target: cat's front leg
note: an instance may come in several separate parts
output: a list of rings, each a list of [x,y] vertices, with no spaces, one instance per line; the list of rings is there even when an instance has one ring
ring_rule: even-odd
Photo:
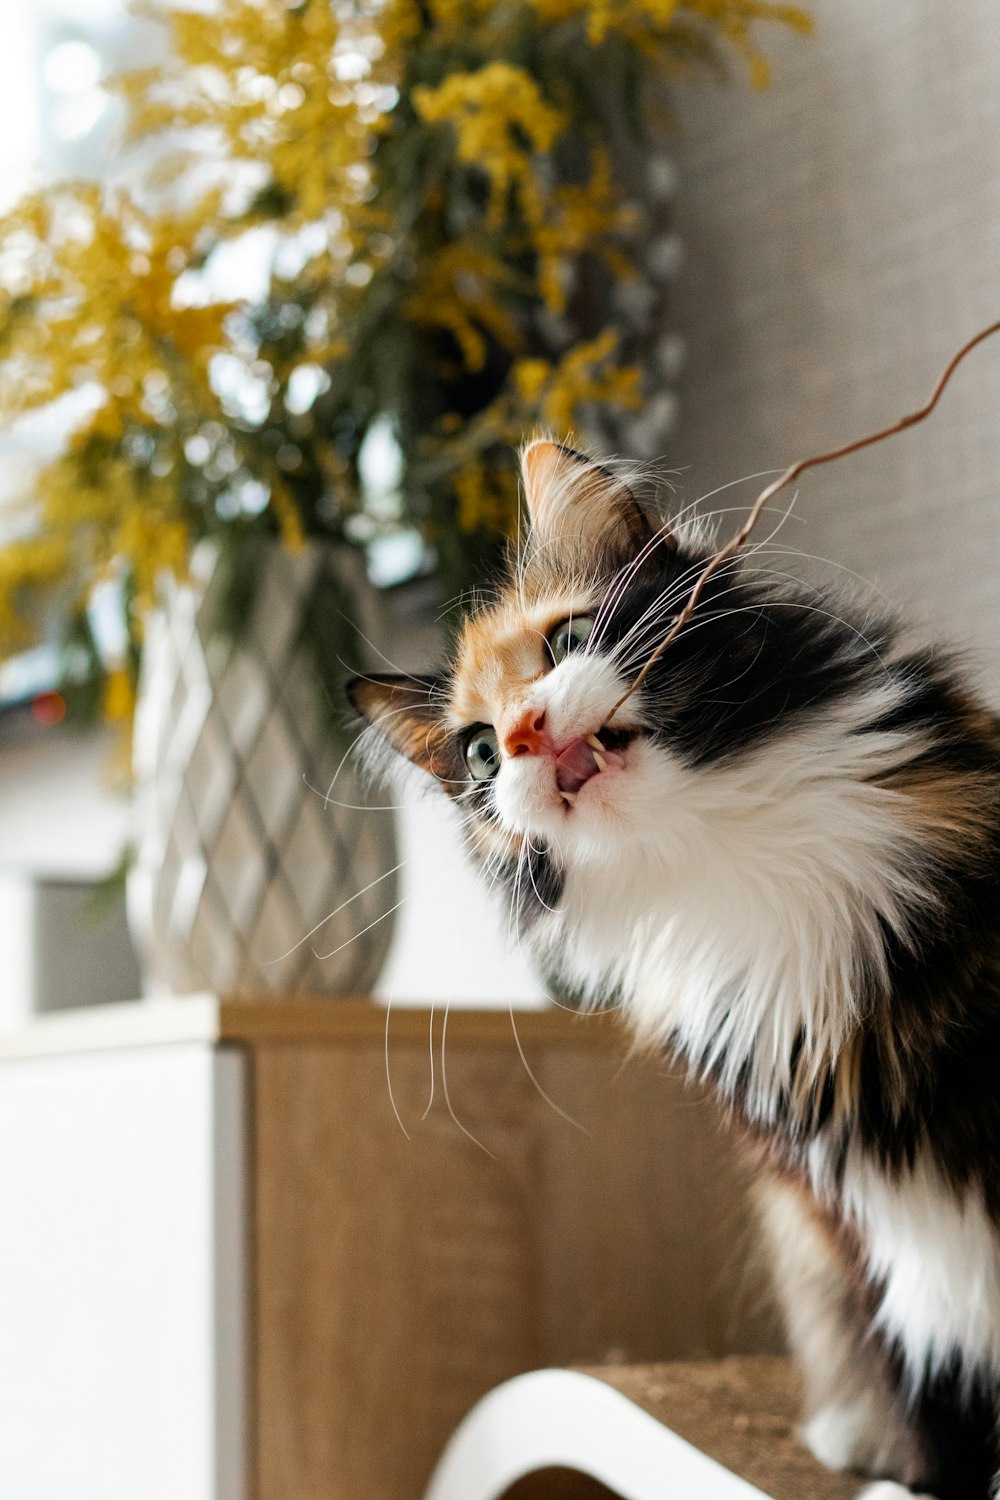
[[[800,1438],[823,1465],[832,1470],[851,1470],[918,1485],[926,1472],[920,1441],[902,1415],[888,1370],[865,1335],[865,1326],[846,1265],[805,1189],[775,1177],[758,1184],[758,1206],[770,1258],[775,1288],[789,1343],[804,1378],[805,1410]],[[879,1495],[877,1488],[867,1500],[891,1500],[891,1490]],[[898,1495],[911,1492],[896,1486]]]

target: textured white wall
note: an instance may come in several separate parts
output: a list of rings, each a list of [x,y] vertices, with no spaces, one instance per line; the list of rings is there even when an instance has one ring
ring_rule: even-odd
[[[375,987],[375,994],[387,1004],[440,1003],[445,1005],[532,1006],[543,1002],[543,990],[509,931],[504,900],[487,898],[463,845],[454,811],[444,798],[435,796],[406,805],[396,821],[400,858],[410,861],[401,878],[400,895],[404,901],[397,912],[389,956]]]
[[[749,472],[786,463],[882,425],[923,402],[948,355],[980,326],[1000,317],[1000,7],[992,0],[912,0],[884,6],[867,0],[812,0],[818,31],[811,41],[769,33],[775,82],[765,95],[752,95],[742,82],[686,90],[681,109],[679,229],[687,247],[675,315],[690,344],[682,415],[671,461],[687,467],[681,481],[685,501]],[[791,545],[831,558],[873,580],[940,638],[969,645],[994,699],[1000,701],[996,616],[1000,593],[1000,336],[971,355],[928,424],[803,479],[797,507],[801,521],[784,528]],[[730,493],[750,502],[759,483]]]
[[[441,793],[408,794],[397,815],[398,855],[406,863],[400,877],[400,905],[395,914],[391,948],[374,992],[389,1004],[424,1003],[532,1006],[543,1002],[544,991],[510,934],[504,900],[487,896],[465,850],[455,809]],[[390,600],[391,622],[385,639],[386,665],[405,671],[427,670],[439,664],[444,650],[434,596],[422,596],[418,588]]]

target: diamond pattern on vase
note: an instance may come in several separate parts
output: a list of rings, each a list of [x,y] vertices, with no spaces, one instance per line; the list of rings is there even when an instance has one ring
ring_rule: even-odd
[[[244,746],[252,744],[270,710],[272,695],[271,684],[258,663],[249,654],[246,647],[230,655],[222,672],[214,682],[215,705],[233,744]]]
[[[300,743],[282,714],[273,711],[265,720],[245,766],[246,786],[255,805],[266,836],[270,840],[279,840],[289,820],[293,805],[300,799],[300,782],[303,769]]]
[[[251,928],[260,903],[267,878],[268,843],[246,797],[237,793],[230,801],[210,853],[214,879],[224,896],[232,922],[238,929],[247,931]]]
[[[201,844],[211,847],[217,839],[223,818],[232,798],[239,775],[239,767],[230,753],[228,738],[221,728],[218,714],[209,713],[188,761],[188,775],[191,783],[203,789],[193,816],[201,822],[196,823],[198,839]]]
[[[310,909],[316,870],[328,859],[329,838],[326,820],[318,819],[306,798],[297,803],[293,823],[286,833],[283,841],[285,873],[291,894],[302,911]],[[359,839],[357,862],[362,869],[365,865],[365,853],[361,846],[364,841]],[[369,851],[368,858],[378,858],[381,851]]]
[[[211,989],[227,995],[362,993],[371,987],[387,948],[396,881],[390,877],[364,889],[395,864],[391,817],[385,811],[357,810],[365,797],[340,737],[332,732],[327,675],[321,667],[345,654],[343,618],[371,605],[357,554],[313,543],[295,555],[273,545],[254,571],[250,614],[228,641],[213,630],[223,583],[207,549],[199,549],[192,567],[193,588],[167,583],[162,607],[148,628],[135,739],[137,856],[129,881],[129,913],[152,993]],[[330,630],[330,639],[317,639],[318,621]],[[322,795],[335,782],[331,801]]]
[[[238,993],[238,987],[231,982],[231,976],[239,974],[242,954],[242,949],[237,933],[211,880],[207,878],[202,897],[206,906],[200,920],[192,925],[189,942],[178,977],[188,983],[191,976],[198,976],[198,987],[211,992]]]

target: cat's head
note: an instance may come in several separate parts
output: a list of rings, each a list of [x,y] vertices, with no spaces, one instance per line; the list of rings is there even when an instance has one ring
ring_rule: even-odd
[[[612,711],[686,599],[705,555],[695,548],[679,546],[669,527],[648,511],[617,472],[554,442],[539,439],[522,453],[522,478],[530,528],[494,598],[465,621],[451,665],[427,677],[365,676],[349,685],[350,701],[373,728],[369,736],[419,767],[467,810],[475,841],[485,853],[515,852],[524,839],[543,843],[558,853],[599,853],[610,841],[628,839],[641,828],[659,743],[682,718],[693,691],[690,651],[679,647],[616,713]]]

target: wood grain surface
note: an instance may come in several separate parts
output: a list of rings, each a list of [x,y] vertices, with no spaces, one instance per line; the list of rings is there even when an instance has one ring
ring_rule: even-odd
[[[424,1014],[424,1028],[389,1029],[388,1082],[382,1029],[345,1046],[330,1042],[258,1042],[253,1048],[257,1500],[418,1500],[441,1449],[462,1415],[493,1385],[527,1369],[573,1361],[593,1364],[710,1353],[759,1339],[752,1319],[733,1319],[744,1254],[733,1231],[743,1216],[740,1170],[710,1108],[689,1094],[661,1063],[623,1060],[623,1044],[604,1023],[601,1046],[572,1018],[517,1018],[530,1076],[509,1032],[502,1046],[494,1024],[450,1027],[441,1070],[441,1019]]]

